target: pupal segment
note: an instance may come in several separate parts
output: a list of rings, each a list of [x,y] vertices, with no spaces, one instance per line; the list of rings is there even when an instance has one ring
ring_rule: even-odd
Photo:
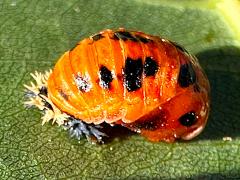
[[[27,100],[24,103],[27,108],[36,107],[42,111],[44,115],[43,114],[42,121],[42,125],[52,120],[52,124],[56,122],[60,127],[60,125],[64,127],[64,129],[69,130],[70,136],[73,137],[77,138],[79,140],[84,136],[86,137],[88,141],[101,143],[104,143],[102,139],[102,137],[107,136],[107,135],[99,130],[99,129],[103,128],[99,125],[89,124],[87,124],[79,119],[77,119],[61,111],[58,107],[54,105],[50,98],[48,96],[48,92],[47,81],[52,71],[50,70],[51,71],[47,71],[43,74],[36,71],[37,72],[29,74],[34,78],[35,82],[36,83],[30,82],[30,85],[24,85],[25,89],[25,96]]]

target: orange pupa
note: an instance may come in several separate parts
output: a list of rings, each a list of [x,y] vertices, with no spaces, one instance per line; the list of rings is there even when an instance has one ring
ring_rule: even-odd
[[[43,120],[43,124],[51,120],[69,129],[72,136],[76,136],[79,140],[84,135],[89,139],[95,138],[98,141],[102,141],[102,137],[106,135],[100,128],[102,123],[107,123],[113,125],[121,125],[146,137],[152,141],[161,141],[172,142],[176,139],[183,139],[188,140],[198,135],[204,128],[206,124],[209,112],[209,99],[210,89],[209,82],[207,78],[195,57],[191,55],[181,46],[169,40],[137,31],[129,31],[121,28],[115,31],[107,29],[81,41],[72,49],[64,53],[57,62],[53,70],[43,74],[39,73],[31,74],[36,82],[29,86],[25,85],[28,99],[25,103],[28,106],[35,106],[44,112]]]

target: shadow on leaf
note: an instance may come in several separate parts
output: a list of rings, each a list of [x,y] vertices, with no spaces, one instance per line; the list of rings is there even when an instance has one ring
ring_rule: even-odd
[[[236,170],[232,170],[232,171],[224,173],[211,173],[201,174],[193,177],[193,179],[205,180],[212,179],[224,180],[225,179],[239,179],[239,172]]]
[[[103,130],[108,136],[103,139],[105,144],[107,144],[111,142],[115,139],[117,138],[120,141],[127,140],[125,139],[131,138],[129,137],[137,133],[135,133],[124,127],[120,125],[110,126],[109,124],[105,123],[104,124],[104,130]]]
[[[240,103],[239,99],[240,93],[240,47],[229,46],[205,51],[196,54],[197,59],[198,58],[210,81],[211,89],[211,110],[209,120],[207,126],[202,134],[198,139],[221,139],[225,136],[229,136],[235,138],[240,136],[240,119],[239,121],[240,113]]]

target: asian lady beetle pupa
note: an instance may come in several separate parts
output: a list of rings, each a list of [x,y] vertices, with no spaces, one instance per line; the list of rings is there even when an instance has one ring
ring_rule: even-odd
[[[35,106],[44,112],[42,124],[51,121],[63,126],[69,130],[71,135],[79,138],[85,136],[89,139],[95,138],[99,143],[106,134],[101,131],[101,123],[108,123],[112,125],[118,124],[139,133],[152,141],[163,141],[172,142],[176,139],[181,138],[187,140],[191,139],[196,136],[202,131],[206,124],[209,112],[209,98],[210,90],[209,81],[200,66],[196,58],[191,55],[183,48],[177,44],[166,39],[136,31],[127,31],[123,29],[115,30],[105,30],[81,41],[71,50],[63,54],[56,64],[53,70],[43,74],[39,73],[31,74],[36,82],[29,86],[25,85],[26,89],[26,95],[28,99],[25,104],[30,107]]]

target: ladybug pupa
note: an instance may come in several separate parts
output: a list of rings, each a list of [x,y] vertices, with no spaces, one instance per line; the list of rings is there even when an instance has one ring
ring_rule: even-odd
[[[84,135],[90,140],[94,139],[101,143],[103,137],[108,135],[104,134],[101,124],[106,123],[113,125],[121,125],[146,137],[152,141],[161,141],[172,142],[177,139],[190,140],[199,134],[204,128],[206,124],[209,112],[209,99],[210,89],[209,82],[207,78],[195,57],[191,55],[181,46],[169,40],[141,32],[133,31],[127,31],[121,28],[117,30],[105,30],[81,41],[72,49],[64,53],[57,62],[53,70],[48,72],[31,74],[35,81],[29,85],[25,85],[27,101],[24,103],[29,107],[35,106],[43,112],[42,124],[51,121],[68,129],[71,135],[79,139]]]

